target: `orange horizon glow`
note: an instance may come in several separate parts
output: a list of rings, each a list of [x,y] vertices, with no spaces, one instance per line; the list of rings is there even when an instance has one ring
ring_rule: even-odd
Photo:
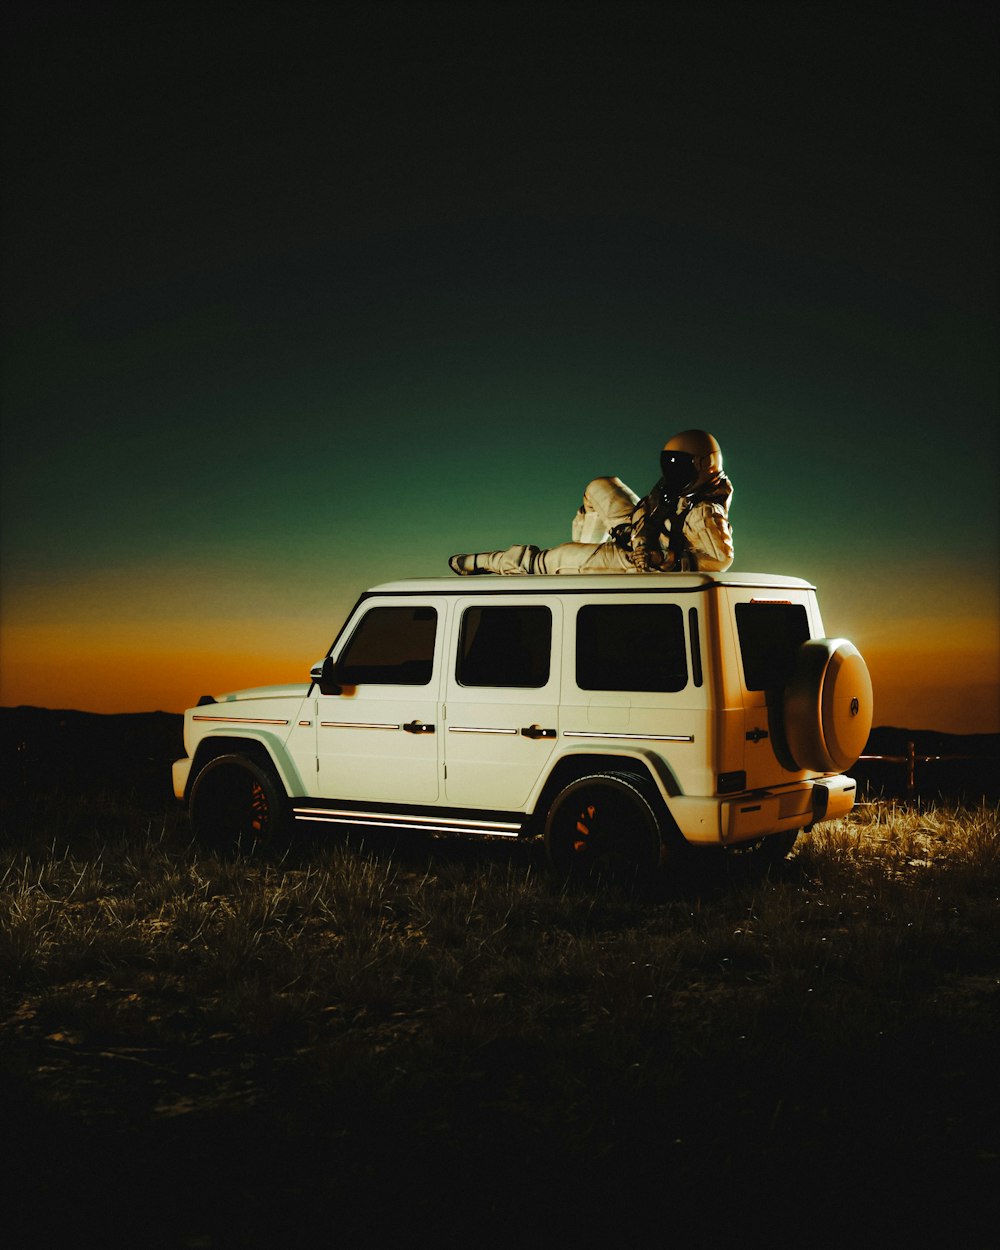
[[[232,629],[219,622],[210,630],[201,629],[202,645],[197,651],[187,645],[185,629],[162,627],[153,638],[147,624],[69,630],[55,625],[4,629],[0,658],[0,706],[24,705],[101,713],[182,712],[201,696],[249,687],[308,682],[309,667],[325,652],[340,622],[297,621],[293,626]],[[955,642],[924,624],[893,633],[911,639],[907,646],[874,637],[858,641],[871,672],[875,691],[875,724],[963,734],[1000,732],[1000,654],[989,622],[971,623]]]

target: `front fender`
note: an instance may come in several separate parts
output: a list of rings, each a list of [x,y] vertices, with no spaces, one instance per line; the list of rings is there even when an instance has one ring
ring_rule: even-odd
[[[259,755],[262,750],[274,768],[287,795],[292,796],[306,793],[300,769],[287,747],[285,739],[266,729],[249,729],[234,737],[230,730],[221,727],[208,731],[199,742],[193,759],[175,761],[173,768],[174,790],[178,798],[187,799],[191,783],[206,761],[219,755],[251,748],[250,754]]]

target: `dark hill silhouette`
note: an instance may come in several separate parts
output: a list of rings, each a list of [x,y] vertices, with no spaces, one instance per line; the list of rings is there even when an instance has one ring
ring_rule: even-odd
[[[103,714],[25,706],[0,709],[0,757],[6,786],[22,788],[53,787],[90,793],[106,789],[133,791],[140,802],[152,804],[172,799],[170,764],[183,754],[182,736],[183,716],[170,713]]]
[[[171,800],[170,764],[182,754],[182,715],[162,712],[118,714],[102,714],[25,706],[0,709],[0,756],[6,785],[27,788],[55,786],[89,792],[111,789],[132,791],[142,803],[157,803]],[[914,770],[915,795],[928,799],[940,797],[974,801],[1000,798],[1000,734],[955,735],[936,731],[884,726],[873,729],[863,754],[893,759],[861,759],[849,772],[859,780],[862,795],[905,796],[907,789],[907,765],[903,762],[912,741],[916,758]]]
[[[930,730],[915,730],[885,725],[872,730],[863,755],[882,759],[861,758],[848,772],[857,778],[863,795],[893,797],[908,794],[912,797],[955,799],[970,802],[1000,797],[1000,734],[981,734],[959,735]],[[908,785],[911,768],[909,757],[912,751],[912,787]]]
[[[889,726],[872,728],[866,748],[866,753],[877,754],[898,754],[906,751],[907,742],[913,741],[918,753],[973,755],[996,759],[1000,758],[1000,734],[954,734],[930,730],[918,730]]]

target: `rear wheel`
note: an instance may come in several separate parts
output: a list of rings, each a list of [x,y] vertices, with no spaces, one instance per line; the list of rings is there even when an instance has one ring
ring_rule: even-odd
[[[245,755],[233,753],[216,757],[205,764],[196,777],[190,793],[190,813],[193,832],[200,841],[222,850],[240,849],[246,852],[273,845],[280,840],[286,828],[286,805],[284,791],[272,769]]]
[[[550,864],[560,874],[612,879],[627,884],[651,880],[659,866],[663,839],[656,803],[642,778],[631,774],[608,773],[582,777],[566,786],[555,798],[546,818],[544,840]]]

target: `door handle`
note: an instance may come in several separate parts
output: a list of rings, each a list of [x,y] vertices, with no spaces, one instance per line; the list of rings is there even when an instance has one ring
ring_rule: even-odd
[[[746,733],[746,739],[755,743],[756,743],[763,739],[767,739],[769,735],[768,731],[760,728],[755,727],[753,730]]]
[[[543,728],[536,724],[520,729],[521,735],[531,739],[553,739],[557,737],[557,732],[555,728]]]
[[[427,724],[418,720],[414,720],[402,725],[402,729],[408,733],[419,734],[427,734],[436,732],[434,724]]]

